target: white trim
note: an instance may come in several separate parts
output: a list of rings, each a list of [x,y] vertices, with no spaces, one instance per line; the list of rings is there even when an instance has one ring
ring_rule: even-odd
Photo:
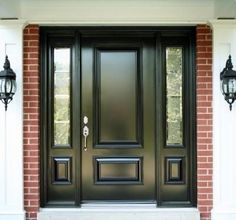
[[[234,103],[232,111],[229,110],[229,107],[220,91],[220,73],[224,67],[230,53],[232,56],[232,61],[235,67],[236,59],[236,20],[221,20],[219,21],[212,21],[213,35],[213,199],[212,220],[236,220],[236,206],[235,199],[236,195],[235,186],[236,179],[235,168],[235,158],[236,150],[234,136],[235,138],[236,122],[236,107]]]
[[[33,24],[41,26],[102,26],[155,26],[195,26],[201,24],[205,24],[220,23],[219,20],[209,20],[211,21],[203,20],[150,20],[127,20],[114,21],[110,20],[99,21],[67,20],[68,21],[56,19],[58,20],[32,20],[19,19],[15,20],[0,20],[0,29],[5,29],[11,27],[18,26],[22,25],[22,29],[23,29],[29,24]],[[227,20],[227,23],[232,24],[230,23],[236,22],[236,20],[230,21]]]
[[[41,0],[35,1],[25,0],[21,0],[21,9],[20,18],[28,20],[30,23],[45,24],[47,23],[70,24],[76,23],[76,25],[80,24],[93,25],[112,24],[116,24],[116,23],[124,25],[128,23],[134,25],[137,23],[150,24],[154,23],[157,24],[176,24],[174,23],[182,24],[191,22],[195,23],[200,23],[214,18],[214,0],[208,0],[201,1],[191,0],[147,0],[112,0],[108,1],[104,0],[78,0],[80,1],[73,0],[69,1],[51,0]]]
[[[8,210],[0,210],[0,218],[1,220],[1,216],[4,215],[25,215],[25,211],[20,210],[16,210],[12,209],[14,210],[6,209]]]
[[[0,21],[0,65],[4,63],[6,53],[9,57],[11,67],[16,73],[17,91],[11,103],[9,104],[7,112],[4,113],[4,105],[0,103],[0,152],[0,172],[3,177],[0,182],[0,220],[19,220],[24,219],[25,213],[24,215],[23,189],[24,191],[23,182],[23,67],[22,63],[23,59],[23,32],[24,22],[20,21],[14,21],[8,22],[4,21]],[[1,125],[3,121],[7,122],[5,128]],[[5,154],[3,159],[1,152]]]
[[[54,20],[44,20],[46,21],[38,20],[32,20],[28,22],[31,24],[36,24],[44,26],[63,26],[67,25],[72,26],[97,26],[101,25],[108,26],[191,26],[199,24],[207,24],[208,22],[204,20],[196,21],[187,21],[169,20],[171,21],[163,20],[164,21],[158,20],[145,20],[147,21],[132,20],[126,21],[128,20],[122,21],[123,20],[117,21],[111,21],[107,20],[101,21],[81,21],[75,20],[65,21],[61,20],[61,21],[57,19],[56,21]]]
[[[212,220],[235,220],[236,218],[236,210],[230,210],[222,209],[224,210],[216,209],[218,210],[213,209],[211,213]]]
[[[13,210],[15,209],[11,210],[7,209],[8,210],[0,210],[0,220],[25,220],[25,212],[21,210]]]
[[[25,214],[15,213],[11,213],[1,214],[0,212],[0,220],[25,220]]]
[[[28,25],[29,24],[33,24],[41,26],[102,26],[154,26],[195,26],[201,24],[209,24],[209,21],[205,20],[152,20],[125,20],[115,21],[111,20],[97,21],[75,20],[66,20],[68,21],[58,19],[56,20],[32,20],[18,19],[16,20],[0,20],[0,30],[1,28],[12,27],[22,25],[22,29]],[[216,20],[211,20],[214,21]]]
[[[226,20],[228,19],[224,20],[217,19],[215,20],[209,20],[208,25],[210,25],[212,28],[213,29],[217,27],[220,28],[234,28],[236,24],[236,19],[232,19]],[[213,32],[213,36],[214,38],[214,34]]]
[[[17,19],[15,20],[0,20],[0,29],[8,29],[17,28],[21,28],[23,32],[24,27],[27,25],[27,21],[23,19]]]

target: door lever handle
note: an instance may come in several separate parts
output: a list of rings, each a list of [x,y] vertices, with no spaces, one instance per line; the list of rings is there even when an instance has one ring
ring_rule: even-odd
[[[86,151],[87,151],[87,138],[89,134],[89,128],[86,126],[84,126],[83,129],[84,143],[83,150]]]
[[[85,125],[83,128],[84,143],[83,150],[86,151],[87,151],[87,138],[89,134],[89,129],[87,125],[88,123],[88,117],[86,116],[85,115],[83,121]]]

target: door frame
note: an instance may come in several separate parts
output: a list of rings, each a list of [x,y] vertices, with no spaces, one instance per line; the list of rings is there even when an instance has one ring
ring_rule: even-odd
[[[71,101],[72,105],[71,114],[71,128],[78,131],[81,129],[81,123],[79,115],[81,115],[81,107],[79,102],[81,95],[80,53],[80,34],[91,34],[98,35],[122,33],[127,36],[129,34],[133,35],[138,34],[153,33],[156,37],[156,58],[159,57],[161,59],[156,59],[156,69],[155,73],[156,77],[155,99],[156,131],[155,129],[156,156],[156,177],[156,202],[157,206],[166,207],[189,207],[196,206],[197,202],[197,192],[196,188],[197,184],[196,147],[196,98],[195,41],[195,27],[108,27],[40,27],[40,49],[41,60],[40,71],[40,144],[41,145],[40,152],[40,197],[41,207],[55,207],[59,206],[66,207],[80,207],[81,190],[81,164],[77,160],[74,167],[78,167],[78,172],[74,173],[76,181],[75,186],[76,184],[75,200],[74,204],[64,205],[66,204],[50,204],[47,200],[47,168],[46,163],[48,156],[48,152],[47,147],[52,145],[49,142],[48,132],[51,128],[47,125],[50,118],[50,113],[51,109],[49,104],[51,101],[50,97],[46,98],[50,92],[49,86],[50,80],[50,73],[48,70],[50,57],[48,53],[48,47],[50,38],[59,39],[70,38],[74,39],[72,59],[79,61],[72,64],[71,87],[72,85],[71,96]],[[165,86],[164,67],[163,63],[165,58],[163,52],[163,45],[168,45],[168,42],[163,42],[163,39],[169,39],[173,46],[178,38],[185,38],[188,42],[188,61],[185,67],[189,72],[183,85],[188,92],[185,102],[189,104],[182,106],[186,109],[192,109],[184,116],[188,123],[188,130],[184,132],[188,141],[189,170],[189,202],[164,201],[160,190],[161,178],[157,178],[160,175],[164,175],[161,169],[161,158],[165,144],[165,129],[166,124],[165,117],[165,110],[161,107],[165,105]],[[72,142],[76,154],[81,158],[81,153],[79,149],[81,140],[79,135],[73,135]],[[79,96],[73,96],[76,90]],[[76,116],[73,112],[79,112]]]

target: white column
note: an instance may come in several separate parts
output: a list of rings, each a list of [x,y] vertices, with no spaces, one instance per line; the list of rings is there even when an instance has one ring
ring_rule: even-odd
[[[3,70],[3,65],[5,61],[5,55],[7,54],[10,61],[11,67],[16,73],[17,91],[12,101],[9,105],[7,111],[4,110],[4,105],[0,102],[0,220],[21,220],[25,219],[23,193],[23,61],[23,30],[24,24],[20,21],[0,21],[0,70]]]
[[[220,91],[220,73],[224,67],[229,55],[231,54],[234,67],[236,70],[236,21],[216,21],[212,22],[213,32],[213,201],[212,220],[236,220],[236,103],[234,103],[232,111],[229,110],[229,106]]]

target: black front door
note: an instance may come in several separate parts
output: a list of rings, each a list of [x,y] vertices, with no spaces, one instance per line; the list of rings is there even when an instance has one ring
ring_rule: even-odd
[[[41,31],[41,150],[41,205],[50,207],[78,207],[87,203],[155,203],[159,206],[193,206],[196,202],[195,135],[195,116],[194,37],[195,29],[190,27],[186,28],[104,27],[97,28],[87,27],[56,28],[44,27]]]
[[[91,37],[82,38],[81,61],[82,87],[82,131],[85,132],[82,137],[82,202],[96,201],[100,202],[115,201],[142,202],[151,202],[155,200],[155,122],[154,108],[155,104],[154,97],[155,92],[154,67],[154,39],[150,37],[129,37],[131,38],[119,37],[120,38],[103,36],[99,38]],[[89,129],[89,135],[86,137],[86,129]]]

